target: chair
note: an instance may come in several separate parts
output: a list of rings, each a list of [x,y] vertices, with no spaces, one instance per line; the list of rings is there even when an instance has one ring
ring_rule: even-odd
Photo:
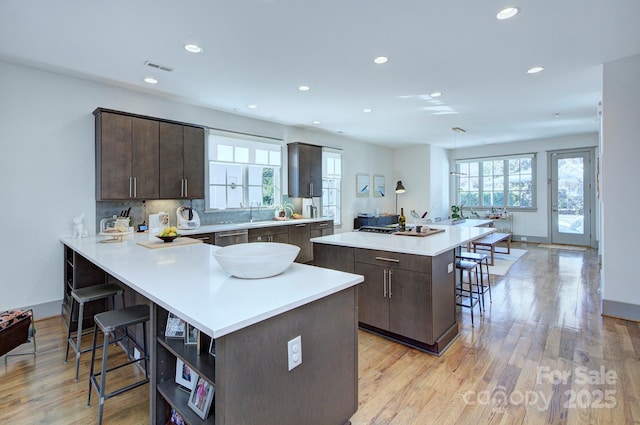
[[[94,316],[94,326],[91,362],[89,380],[89,388],[87,406],[90,406],[91,394],[94,385],[99,396],[98,425],[102,423],[103,410],[105,401],[110,398],[132,389],[136,388],[149,382],[149,356],[146,325],[150,316],[150,308],[146,305],[135,305],[120,309],[107,311]],[[143,333],[143,347],[133,340],[135,346],[142,350],[141,356],[107,369],[109,336],[112,332],[115,336],[119,330],[123,329],[142,323]],[[133,363],[144,361],[145,373],[145,378],[109,393],[105,393],[107,373]],[[94,364],[97,349],[103,347],[101,372],[94,373]],[[104,340],[101,345],[97,345],[97,339],[98,329],[104,334]],[[128,333],[125,332],[125,346],[129,355]],[[121,340],[116,338],[115,342]],[[100,376],[100,382],[97,381]]]
[[[33,310],[11,310],[0,313],[0,356],[5,355],[5,365],[7,364],[7,360],[9,356],[32,355],[35,359],[36,351],[35,328],[33,322]],[[33,344],[33,351],[22,353],[6,354],[21,345],[30,342]]]
[[[464,260],[456,257],[456,267],[460,272],[460,279],[456,286],[456,305],[470,309],[471,315],[472,327],[474,327],[474,316],[473,309],[480,301],[480,296],[479,287],[477,283],[478,276],[477,271],[478,264],[476,262]],[[469,277],[469,283],[464,282],[464,272],[466,271]],[[472,275],[475,275],[476,281],[475,285],[472,281]],[[479,313],[482,314],[480,307],[479,308]],[[468,284],[468,289],[464,286]],[[476,291],[474,294],[474,288],[475,287]]]
[[[491,286],[491,280],[489,268],[489,255],[482,253],[467,252],[463,252],[457,257],[464,260],[473,261],[478,264],[480,282],[479,287],[480,287],[481,299],[482,310],[486,310],[486,305],[484,296],[487,291],[489,294],[490,303],[492,303]],[[483,263],[486,269],[486,273],[482,269]],[[485,274],[486,274],[486,284],[484,279]],[[476,282],[478,280],[476,277]]]
[[[90,348],[81,349],[81,339],[83,331],[82,325],[84,312],[84,305],[89,302],[111,297],[113,306],[115,302],[115,295],[121,295],[124,307],[124,289],[119,285],[111,283],[85,287],[76,289],[71,292],[72,302],[70,317],[70,322],[74,315],[76,303],[79,306],[77,328],[77,334],[74,340],[70,323],[68,328],[67,343],[65,359],[66,364],[69,352],[69,347],[72,347],[76,353],[75,370],[75,381],[78,381],[78,376],[80,357],[81,353],[88,352]]]

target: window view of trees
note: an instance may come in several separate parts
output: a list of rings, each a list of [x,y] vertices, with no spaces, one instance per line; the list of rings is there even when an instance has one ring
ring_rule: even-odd
[[[465,207],[486,208],[535,208],[535,155],[528,155],[508,158],[492,158],[458,161],[457,168],[460,174],[458,186],[460,201]]]

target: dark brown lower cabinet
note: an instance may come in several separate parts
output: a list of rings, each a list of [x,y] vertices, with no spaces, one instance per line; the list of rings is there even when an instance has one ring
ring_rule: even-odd
[[[157,304],[153,309],[152,326],[155,331],[152,358],[151,424],[167,424],[167,414],[174,408],[190,425],[209,424],[227,425],[236,424],[267,424],[290,425],[311,424],[346,425],[357,409],[357,289],[353,287],[215,339],[215,355],[209,355],[210,336],[200,333],[200,345],[185,345],[181,339],[165,338],[164,333],[168,311]],[[178,358],[216,389],[209,415],[204,421],[188,405],[189,394],[175,383],[176,365]],[[300,335],[302,344],[302,364],[289,372],[287,360],[287,342]]]
[[[360,327],[398,341],[435,354],[441,354],[458,333],[456,318],[455,289],[455,274],[449,271],[449,266],[454,263],[454,254],[452,250],[434,257],[375,250],[337,246],[315,243],[314,248],[314,265],[360,274],[364,276],[364,281],[358,288],[359,322]]]

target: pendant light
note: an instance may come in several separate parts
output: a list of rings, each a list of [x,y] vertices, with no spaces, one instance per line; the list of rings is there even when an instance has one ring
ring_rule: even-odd
[[[463,129],[459,127],[453,127],[452,130],[455,134],[454,135],[454,150],[457,149],[457,134],[461,135],[461,139],[466,131]],[[455,171],[450,171],[450,175],[453,176],[458,176],[458,177],[467,175],[466,173],[462,173],[458,171],[454,170]]]

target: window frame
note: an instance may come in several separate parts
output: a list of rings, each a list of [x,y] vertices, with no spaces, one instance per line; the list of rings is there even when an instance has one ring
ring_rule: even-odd
[[[268,208],[274,208],[282,202],[283,163],[284,159],[282,140],[262,137],[253,135],[209,129],[206,147],[206,171],[205,212],[216,212],[228,210],[248,210],[252,201],[250,197],[251,189],[258,186],[250,183],[250,168],[255,167],[263,167],[277,169],[273,184],[273,205],[264,205],[260,202],[261,206]],[[211,191],[213,187],[228,187],[232,185],[225,180],[225,184],[216,183],[212,182],[211,167],[215,164],[236,167],[240,167],[241,170],[239,174],[242,181],[238,186],[242,189],[242,199],[239,206],[228,206],[228,195],[225,196],[225,207],[212,207]],[[219,151],[212,152],[211,149],[216,149],[223,139],[227,145],[233,146],[232,158],[218,158]],[[256,153],[260,148],[264,148],[269,145],[268,164],[257,162]],[[248,149],[247,157],[240,160],[236,160],[235,153],[242,149]],[[271,155],[277,151],[277,163],[273,165]]]
[[[485,209],[505,209],[513,211],[537,211],[537,193],[538,189],[537,180],[537,153],[522,153],[518,154],[487,157],[466,158],[455,160],[455,169],[458,176],[471,168],[471,164],[476,164],[478,172],[477,176],[466,176],[462,175],[456,180],[455,187],[455,195],[459,203],[463,203],[463,199],[468,198],[463,196],[464,192],[460,189],[465,178],[477,178],[477,191],[465,191],[469,193],[477,193],[478,205],[472,205],[465,201],[463,209],[468,210],[472,208],[480,210]],[[508,205],[511,193],[518,192],[522,197],[523,190],[512,190],[510,187],[510,177],[519,176],[519,182],[522,176],[527,176],[530,174],[521,172],[515,173],[510,173],[509,161],[516,160],[529,159],[531,163],[531,205],[526,207]],[[491,184],[493,190],[488,191],[486,186],[488,185],[489,174],[485,174],[485,163],[493,161],[494,165],[496,161],[502,161],[502,172],[500,185],[502,186],[501,194],[504,205],[497,205],[493,204],[496,192],[495,188],[498,184]],[[489,192],[493,203],[490,205],[485,204],[485,197]],[[492,182],[496,182],[492,178],[497,174],[493,173],[491,175]],[[469,164],[467,167],[460,165]],[[490,168],[495,171],[495,166]]]
[[[336,213],[333,217],[335,227],[340,227],[342,224],[342,215],[343,205],[342,196],[343,192],[342,188],[342,184],[344,173],[344,156],[342,150],[339,149],[323,147],[322,152],[322,216],[332,217],[327,214],[328,208],[335,208]],[[340,166],[339,175],[334,173],[330,175],[328,173],[328,167],[327,158],[339,156]],[[336,202],[332,204],[328,204],[331,198],[329,195],[329,191],[334,191]],[[329,181],[337,181],[336,187],[330,187]]]

